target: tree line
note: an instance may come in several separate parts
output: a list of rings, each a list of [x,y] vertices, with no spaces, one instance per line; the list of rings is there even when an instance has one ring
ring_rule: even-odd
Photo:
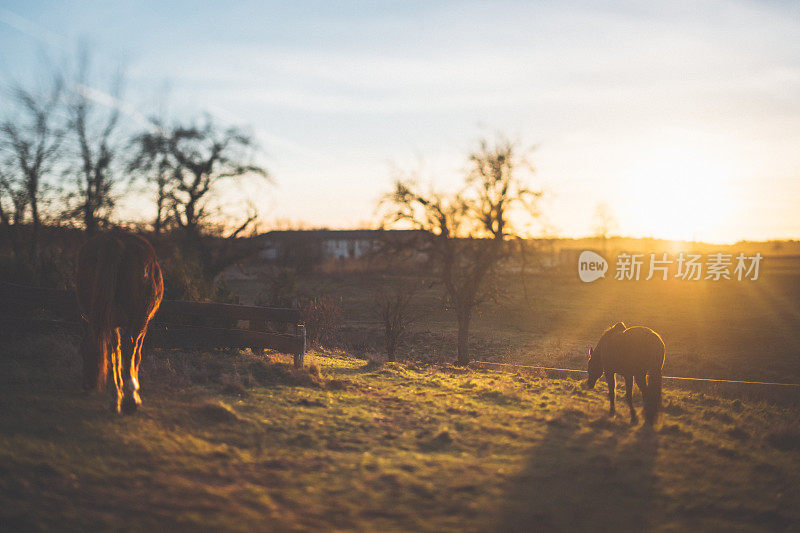
[[[206,276],[214,276],[223,266],[223,255],[209,245],[203,237],[215,229],[215,213],[210,206],[224,181],[244,176],[270,179],[267,170],[255,162],[258,147],[252,134],[240,127],[223,125],[206,113],[170,122],[158,116],[130,118],[129,106],[125,102],[125,77],[121,69],[100,77],[94,72],[91,54],[82,49],[71,70],[49,67],[38,84],[15,84],[2,87],[5,103],[0,120],[0,233],[16,265],[35,273],[41,266],[41,234],[43,224],[75,227],[90,235],[114,225],[115,210],[120,200],[137,186],[144,185],[148,193],[140,202],[150,202],[155,214],[147,229],[156,234],[170,232],[180,239],[184,253],[191,255]],[[256,217],[251,211],[227,237],[237,237],[252,224]]]

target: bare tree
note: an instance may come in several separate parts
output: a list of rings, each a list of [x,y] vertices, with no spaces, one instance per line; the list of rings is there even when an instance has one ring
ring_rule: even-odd
[[[385,346],[388,361],[395,361],[396,350],[402,337],[406,333],[409,326],[419,318],[411,304],[418,286],[406,280],[384,282],[376,291],[374,309],[377,317],[383,325]]]
[[[255,174],[267,178],[268,174],[265,169],[250,162],[254,146],[253,138],[235,126],[221,130],[207,116],[203,124],[187,127],[180,126],[172,130],[168,136],[166,145],[169,153],[174,162],[173,187],[170,193],[172,215],[177,223],[188,235],[195,236],[199,235],[204,217],[208,214],[207,199],[220,181],[249,174]],[[241,227],[241,231],[255,219],[251,215]]]
[[[142,172],[147,182],[155,185],[155,202],[156,212],[152,225],[154,233],[161,233],[169,221],[170,178],[173,171],[172,164],[170,163],[165,136],[159,122],[153,120],[154,127],[153,131],[141,133],[135,136],[130,143],[135,152],[133,157],[129,162],[127,168],[129,172]]]
[[[31,234],[27,241],[29,257],[35,269],[38,262],[41,219],[40,205],[44,186],[44,178],[52,169],[60,148],[64,134],[58,114],[58,108],[62,101],[64,84],[61,77],[53,76],[45,89],[38,93],[19,86],[10,89],[10,103],[15,104],[16,114],[5,119],[0,124],[0,147],[5,158],[0,176],[0,220],[16,254],[21,253],[21,240],[18,230],[26,221],[28,211],[30,212]]]
[[[117,135],[121,112],[120,102],[125,78],[119,69],[112,77],[108,93],[102,93],[90,86],[91,68],[91,58],[87,50],[82,49],[79,53],[73,91],[68,106],[69,126],[76,145],[78,163],[73,172],[77,185],[70,197],[75,203],[68,215],[79,220],[88,234],[93,234],[107,222],[115,203],[114,190],[118,177],[113,169],[118,150]]]
[[[153,229],[155,233],[160,234],[168,220],[168,202],[169,198],[168,193],[169,175],[169,164],[166,156],[162,156],[155,165],[154,176],[152,180],[156,186],[156,213],[153,222]]]
[[[415,237],[407,241],[407,246],[414,246],[427,254],[435,268],[443,289],[446,306],[455,312],[458,325],[457,347],[459,363],[466,364],[470,359],[468,347],[469,330],[474,309],[497,293],[496,287],[492,282],[500,264],[513,253],[513,248],[508,241],[521,235],[518,229],[522,217],[537,217],[536,205],[541,193],[527,188],[521,178],[521,173],[533,171],[525,155],[520,153],[517,145],[500,138],[493,145],[484,140],[469,157],[469,168],[462,191],[456,194],[422,193],[413,181],[400,179],[396,182],[394,191],[383,200],[392,210],[387,216],[387,223],[409,226],[421,231],[422,238]]]
[[[262,167],[252,162],[256,149],[253,137],[237,127],[221,128],[207,115],[203,120],[196,124],[167,127],[159,126],[152,131],[138,135],[134,140],[138,151],[129,168],[156,171],[158,190],[156,202],[158,209],[168,212],[169,221],[177,226],[185,236],[187,244],[199,254],[199,258],[207,274],[212,275],[228,262],[231,256],[227,253],[219,253],[216,261],[202,239],[212,226],[209,220],[213,211],[211,205],[222,181],[247,175],[255,175],[269,180],[268,172]],[[227,236],[229,242],[248,228],[258,218],[252,208],[247,217]]]
[[[4,240],[8,240],[15,258],[19,258],[23,254],[21,230],[25,222],[25,218],[28,206],[28,194],[16,171],[9,157],[2,161],[0,168],[0,224],[2,228]]]

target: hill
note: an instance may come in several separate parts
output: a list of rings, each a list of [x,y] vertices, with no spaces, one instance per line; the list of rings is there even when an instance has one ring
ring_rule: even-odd
[[[294,372],[280,355],[256,356],[243,352],[215,353],[152,352],[142,364],[143,409],[136,417],[115,417],[105,410],[105,398],[78,392],[78,359],[72,339],[54,336],[0,344],[0,529],[95,529],[362,530],[458,531],[595,529],[650,530],[776,530],[796,528],[800,521],[800,426],[797,408],[667,389],[662,426],[654,430],[627,424],[627,407],[620,400],[617,418],[609,419],[604,391],[584,391],[577,381],[546,379],[512,373],[409,363],[376,365],[341,354],[311,354],[312,369]]]

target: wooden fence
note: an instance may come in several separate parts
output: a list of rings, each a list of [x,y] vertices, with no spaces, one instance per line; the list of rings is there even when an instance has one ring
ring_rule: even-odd
[[[148,330],[145,345],[162,348],[250,348],[254,350],[270,349],[294,355],[294,366],[302,367],[306,345],[306,332],[299,309],[169,300],[164,299]],[[82,332],[83,324],[74,292],[0,282],[0,336],[14,336],[34,331],[60,330],[78,334]]]

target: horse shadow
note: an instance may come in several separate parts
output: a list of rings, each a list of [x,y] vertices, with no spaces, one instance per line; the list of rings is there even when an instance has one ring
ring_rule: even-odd
[[[652,529],[660,501],[654,467],[659,448],[658,435],[647,426],[634,429],[602,419],[589,424],[608,428],[612,431],[581,431],[578,424],[559,419],[549,425],[544,437],[532,450],[530,460],[519,474],[509,483],[497,520],[490,530],[511,532],[548,531],[644,531]]]

